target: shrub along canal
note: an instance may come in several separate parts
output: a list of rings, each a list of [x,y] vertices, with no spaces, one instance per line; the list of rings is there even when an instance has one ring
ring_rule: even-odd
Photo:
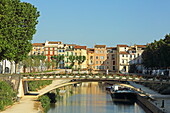
[[[113,101],[109,93],[106,92],[105,88],[105,84],[96,82],[85,82],[78,86],[76,87],[72,86],[68,86],[62,89],[66,89],[60,91],[62,94],[63,98],[59,100],[54,104],[51,107],[48,111],[47,113],[145,113],[145,112],[136,102],[132,102],[130,103]]]

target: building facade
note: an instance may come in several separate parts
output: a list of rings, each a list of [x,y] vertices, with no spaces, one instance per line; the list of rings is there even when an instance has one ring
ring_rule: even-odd
[[[32,55],[45,55],[47,61],[51,61],[51,57],[61,55],[59,56],[64,56],[64,58],[60,63],[59,67],[62,68],[70,68],[71,64],[71,62],[69,58],[71,56],[85,56],[85,61],[79,64],[78,63],[78,62],[75,58],[73,69],[79,69],[77,68],[84,69],[91,71],[104,71],[108,70],[112,72],[128,72],[130,67],[130,65],[135,64],[137,68],[137,70],[141,72],[144,68],[142,65],[142,58],[141,56],[143,52],[146,47],[146,45],[135,45],[131,46],[125,45],[118,45],[115,47],[106,47],[106,45],[94,45],[94,48],[87,48],[87,46],[82,46],[74,44],[63,44],[62,42],[58,41],[54,42],[50,41],[46,41],[45,43],[35,43],[34,42],[32,51],[29,53]]]

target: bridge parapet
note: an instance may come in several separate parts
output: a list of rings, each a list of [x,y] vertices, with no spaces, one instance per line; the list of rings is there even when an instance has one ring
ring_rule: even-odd
[[[38,74],[34,75],[23,75],[22,78],[24,81],[37,80],[47,80],[62,79],[85,79],[89,80],[87,79],[100,80],[109,80],[124,81],[128,81],[143,82],[147,82],[162,83],[169,83],[170,85],[170,79],[161,79],[154,77],[155,78],[147,77],[140,76],[128,75],[102,75],[96,74],[98,75],[86,74]]]

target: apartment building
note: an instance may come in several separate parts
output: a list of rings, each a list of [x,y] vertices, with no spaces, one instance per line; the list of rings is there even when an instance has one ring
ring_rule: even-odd
[[[76,45],[77,44],[66,44],[65,49],[65,56],[64,60],[65,62],[65,68],[69,68],[71,64],[70,59],[69,61],[69,56],[74,56],[75,55],[74,48]]]
[[[81,68],[79,69],[87,69],[87,46],[80,46],[76,45],[74,48],[75,57],[76,56],[85,56],[85,58],[86,58],[84,62],[79,65],[77,59],[74,66],[75,69]]]
[[[142,54],[143,52],[146,47],[146,45],[134,45],[134,49],[136,50],[136,54],[133,59],[130,59],[129,63],[130,65],[135,64],[136,66],[136,68],[138,72],[142,72],[144,70],[144,66],[142,64]]]
[[[45,43],[34,43],[33,42],[32,47],[33,45],[32,50],[29,54],[30,55],[44,55],[44,49]]]
[[[58,41],[46,41],[45,44],[44,48],[46,59],[46,60],[51,61],[51,57],[55,55],[57,56],[58,54],[62,55],[64,53],[61,51],[61,54],[59,50],[62,50],[60,48],[58,51],[59,46],[60,47],[62,48],[64,45],[62,42]]]
[[[95,45],[94,48],[94,66],[96,67],[93,69],[98,71],[99,70],[106,70],[105,62],[107,58],[107,54],[106,45]]]
[[[146,46],[144,45],[135,45],[131,46],[125,45],[117,45],[117,59],[118,65],[117,63],[118,69],[118,71],[124,72],[128,72],[129,70],[130,65],[135,64],[137,64],[137,69],[141,71],[143,68],[142,63],[141,65],[142,61],[142,57],[141,56]]]
[[[94,59],[95,58],[94,53],[94,48],[87,48],[87,66],[89,71],[95,70],[95,66]]]
[[[105,48],[107,49],[107,58],[105,62],[106,68],[107,70],[116,72],[118,70],[117,67],[116,57],[117,49],[116,47],[109,47]]]

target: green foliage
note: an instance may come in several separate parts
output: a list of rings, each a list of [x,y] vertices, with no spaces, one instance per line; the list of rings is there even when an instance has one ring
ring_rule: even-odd
[[[40,62],[41,59],[42,63],[45,61],[46,56],[42,55],[29,55],[31,56],[27,56],[22,62],[23,67],[25,68],[30,67],[30,69],[33,67],[38,67],[42,65]]]
[[[129,73],[135,73],[137,71],[136,64],[131,64],[133,65],[130,65]]]
[[[58,63],[59,65],[60,61],[64,60],[64,55],[57,55],[59,56],[53,55],[55,56],[51,56],[52,61],[55,62],[56,62],[56,68],[58,68]]]
[[[14,100],[14,98],[16,97],[16,93],[17,92],[13,91],[13,89],[8,83],[4,81],[0,81],[0,110],[4,110],[5,107],[13,104]]]
[[[170,93],[170,89],[169,84],[165,84],[151,83],[143,83],[144,86],[148,87],[153,90],[156,91],[161,94],[165,94],[169,95]]]
[[[77,59],[79,67],[80,69],[80,65],[86,60],[86,57],[84,56],[79,55],[81,56],[76,56],[76,61]]]
[[[32,44],[31,42],[32,38],[36,31],[36,24],[38,23],[37,18],[40,16],[38,11],[36,7],[29,3],[24,2],[20,2],[20,0],[1,0],[0,3],[0,47],[0,60],[2,60],[7,59],[11,61],[15,61],[15,63],[18,63],[24,59],[32,49]]]
[[[170,57],[169,59],[170,53],[170,34],[167,34],[165,37],[165,39],[160,39],[159,41],[155,41],[147,46],[142,55],[143,60],[143,64],[146,68],[157,69],[163,69],[170,68]]]
[[[73,69],[71,68],[73,67],[76,60],[76,57],[72,55],[71,56],[70,54],[69,59],[71,63],[69,67],[69,68]]]
[[[36,81],[30,81],[28,82],[28,86],[30,91],[36,91],[42,88],[43,87],[44,87],[52,83],[52,80],[38,80]]]
[[[46,109],[50,104],[50,100],[51,101],[49,97],[47,95],[43,95],[38,98],[38,99],[41,103],[42,107]]]

